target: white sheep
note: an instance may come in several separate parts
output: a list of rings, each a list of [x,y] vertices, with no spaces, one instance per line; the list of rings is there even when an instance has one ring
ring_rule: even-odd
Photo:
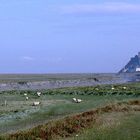
[[[72,99],[74,100],[72,101],[77,102],[77,99],[75,98]]]
[[[41,95],[41,92],[37,92],[38,97],[42,96]]]
[[[123,87],[123,89],[126,89],[126,87]]]
[[[26,92],[25,94],[24,92],[24,96],[27,96]]]
[[[94,89],[98,91],[99,89],[98,88]]]
[[[83,101],[81,99],[77,99],[77,103],[81,103]]]
[[[110,89],[114,90],[116,88],[113,87]]]
[[[26,97],[26,100],[30,99],[28,98],[30,97]]]
[[[73,100],[75,103],[79,103],[83,101],[80,99],[73,98]]]
[[[40,102],[33,102],[33,106],[37,106],[40,105]]]

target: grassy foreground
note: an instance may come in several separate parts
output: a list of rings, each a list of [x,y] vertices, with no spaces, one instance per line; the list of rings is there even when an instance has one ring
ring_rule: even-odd
[[[92,128],[83,130],[78,134],[76,134],[73,136],[69,138],[65,138],[62,140],[139,140],[140,138],[140,122],[139,120],[140,116],[140,112],[129,112],[125,113],[119,112],[118,113],[114,112],[112,113],[106,113],[105,115],[101,115]]]
[[[107,106],[86,112],[71,116],[55,121],[48,122],[47,124],[36,127],[28,131],[12,134],[3,138],[1,136],[1,140],[42,140],[47,140],[58,139],[62,137],[70,137],[70,136],[79,132],[84,129],[92,127],[93,124],[96,124],[97,119],[98,121],[99,116],[105,113],[120,112],[136,111],[140,111],[140,100],[132,100],[134,101],[122,102],[110,105],[107,105]],[[103,137],[104,137],[105,134],[105,137],[107,139],[106,133],[102,133]],[[114,137],[116,135],[111,134],[111,136],[113,136]],[[114,131],[117,135],[118,133]],[[102,130],[101,128],[101,132],[103,132]],[[111,131],[113,132],[113,128]],[[139,136],[138,134],[137,139]],[[135,130],[138,131],[140,130]]]
[[[134,83],[136,84],[118,85],[105,85],[93,87],[82,87],[68,88],[64,88],[49,90],[42,90],[42,97],[38,98],[35,91],[16,91],[0,92],[0,133],[2,134],[11,133],[11,135],[0,137],[0,140],[7,140],[11,139],[16,140],[33,140],[38,139],[42,140],[46,139],[46,140],[67,138],[76,135],[78,132],[78,137],[73,137],[72,139],[86,139],[84,136],[87,134],[92,136],[92,130],[98,134],[104,137],[113,129],[107,129],[97,132],[99,124],[96,124],[98,117],[105,113],[110,113],[115,112],[116,115],[119,112],[126,112],[130,111],[139,112],[140,87],[140,83]],[[83,100],[83,102],[79,104],[73,102],[72,99],[74,97],[79,98]],[[32,106],[33,101],[40,101],[41,105],[36,107]],[[28,94],[29,100],[25,100],[24,92]],[[4,104],[5,99],[7,102],[6,107]],[[81,131],[85,135],[79,135]],[[19,130],[25,130],[21,132],[16,132]],[[135,102],[130,102],[130,101],[138,100]],[[122,125],[123,127],[123,121],[120,121]],[[100,138],[96,137],[94,136],[96,140]],[[96,126],[96,128],[92,128],[92,126]],[[105,136],[102,132],[103,131],[105,132]],[[115,126],[114,129],[117,129]]]

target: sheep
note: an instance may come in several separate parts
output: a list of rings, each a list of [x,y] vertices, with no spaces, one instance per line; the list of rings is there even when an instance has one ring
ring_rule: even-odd
[[[41,104],[41,102],[33,102],[33,106],[37,106]]]
[[[26,97],[26,100],[30,99],[28,98],[30,97]]]
[[[126,89],[126,87],[123,87],[123,89]]]
[[[113,87],[110,89],[114,90],[116,88]]]
[[[80,99],[73,98],[73,100],[75,103],[79,103],[83,101]]]
[[[25,94],[24,92],[24,96],[27,96],[26,92]]]
[[[77,103],[81,103],[83,101],[81,99],[77,99]]]
[[[72,99],[74,100],[72,101],[77,102],[77,99],[75,98]]]
[[[37,92],[38,97],[42,96],[41,95],[41,92]]]
[[[98,91],[100,89],[96,88],[94,89]]]

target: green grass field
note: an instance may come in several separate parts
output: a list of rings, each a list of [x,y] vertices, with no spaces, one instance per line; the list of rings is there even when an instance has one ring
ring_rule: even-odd
[[[0,93],[0,134],[14,133],[18,131],[24,130],[28,131],[28,129],[32,128],[39,125],[49,122],[51,120],[58,120],[67,116],[72,115],[105,106],[105,105],[132,100],[140,100],[140,83],[134,83],[136,84],[118,85],[107,85],[92,87],[87,87],[65,88],[49,90],[42,90],[42,94],[40,98],[36,95],[36,91],[9,91]],[[136,121],[140,113],[132,113],[132,115],[124,114],[119,114],[114,113],[119,119],[120,124],[110,129],[110,127],[100,127],[100,125],[96,124],[97,127],[86,129],[77,135],[78,137],[67,138],[70,139],[79,139],[77,140],[83,139],[88,140],[90,138],[99,139],[98,135],[101,136],[100,139],[113,139],[113,136],[118,135],[120,129],[125,129],[125,125],[127,124],[127,120],[135,129],[135,125],[137,129],[139,127],[135,123],[135,119]],[[79,98],[83,100],[81,103],[74,103],[72,100],[73,97]],[[39,101],[42,103],[38,106],[32,106],[34,101]],[[24,93],[28,93],[29,100],[25,99]],[[129,124],[125,131],[130,131]],[[109,116],[114,114],[105,114]],[[102,117],[103,122],[105,117]],[[129,139],[133,137],[129,136],[128,136]],[[126,137],[122,135],[121,138]],[[111,132],[112,136],[109,135]],[[137,132],[139,130],[136,130],[136,134]],[[125,118],[124,120],[121,118]],[[126,87],[126,89],[123,88]],[[122,115],[122,117],[119,116]],[[99,129],[97,129],[100,128],[100,132]],[[6,100],[6,105],[5,103]]]
[[[78,134],[76,134],[70,138],[66,138],[62,140],[139,140],[140,138],[140,122],[139,120],[140,116],[140,112],[132,112],[124,113],[120,112],[118,113],[114,112],[112,113],[107,113],[101,116],[95,124],[93,124],[93,127],[89,129],[84,129],[86,130],[82,131]]]

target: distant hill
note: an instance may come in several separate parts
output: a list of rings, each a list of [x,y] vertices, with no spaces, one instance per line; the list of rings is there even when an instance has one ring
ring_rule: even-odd
[[[137,56],[136,54],[136,56],[131,58],[131,59],[124,68],[123,68],[118,72],[121,73],[131,73],[140,72],[140,51]]]

